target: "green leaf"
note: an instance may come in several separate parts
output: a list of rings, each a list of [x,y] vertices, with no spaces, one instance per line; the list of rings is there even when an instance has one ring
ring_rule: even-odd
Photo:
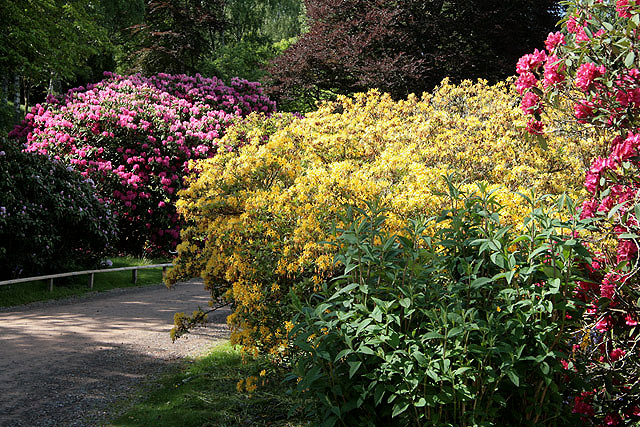
[[[632,49],[626,56],[624,62],[624,63],[627,68],[631,68],[633,66],[635,59],[635,53]]]
[[[339,352],[336,356],[334,360],[334,362],[336,362],[346,356],[354,352],[353,351],[353,350],[348,348]]]
[[[349,378],[352,378],[359,368],[361,366],[362,362],[358,361],[352,361],[348,363],[350,367],[349,372]]]
[[[409,405],[410,404],[406,403],[403,405],[396,403],[393,408],[392,417],[393,418],[402,413],[408,408]]]
[[[474,289],[480,288],[487,284],[492,282],[492,278],[482,277],[480,278],[474,279],[471,283],[471,288]]]
[[[463,332],[463,328],[462,326],[458,326],[453,328],[448,332],[447,337],[448,338],[452,338],[459,335]]]
[[[548,145],[547,141],[545,137],[541,135],[537,135],[536,139],[537,139],[538,144],[542,150],[546,150],[548,149]],[[569,62],[569,60],[566,61]]]
[[[636,239],[640,236],[634,233],[623,233],[619,235],[618,234],[618,239]]]
[[[507,375],[512,382],[516,387],[519,387],[519,378],[517,374],[514,371],[510,370],[508,372],[507,370]]]
[[[363,354],[374,355],[375,353],[371,348],[363,344],[361,345],[360,345],[357,351]]]
[[[542,362],[542,364],[540,366],[541,372],[545,375],[549,374],[550,370],[550,368],[547,362]]]
[[[432,332],[429,332],[424,335],[423,336],[424,339],[440,339],[444,338],[444,336],[438,332],[434,331],[430,331]]]
[[[379,384],[379,385],[376,386],[374,393],[374,402],[377,406],[379,404],[384,396],[384,386],[383,386]]]

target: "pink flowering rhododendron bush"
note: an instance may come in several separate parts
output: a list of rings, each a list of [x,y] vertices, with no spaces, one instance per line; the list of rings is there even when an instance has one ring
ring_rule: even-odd
[[[581,218],[591,218],[598,227],[598,234],[579,236],[589,242],[596,259],[591,266],[591,281],[582,283],[576,297],[588,306],[582,329],[576,333],[572,357],[567,367],[582,372],[585,385],[572,396],[573,411],[582,415],[586,424],[629,425],[640,421],[640,358],[638,352],[638,331],[640,284],[638,247],[640,208],[640,176],[640,4],[635,0],[597,1],[569,1],[562,32],[550,34],[545,43],[546,49],[524,56],[517,64],[517,90],[523,95],[521,107],[530,117],[527,127],[529,132],[542,138],[558,123],[545,122],[545,114],[565,105],[573,118],[572,126],[578,125],[598,132],[608,137],[600,150],[601,155],[593,159],[584,181],[588,196],[582,207]]]
[[[236,118],[254,112],[271,113],[276,105],[262,94],[259,84],[234,78],[229,87],[219,79],[194,76],[159,74],[147,79],[139,75],[123,76],[107,73],[105,80],[84,88],[73,89],[58,99],[52,97],[46,105],[35,105],[22,124],[9,135],[26,142],[27,151],[49,155],[67,162],[86,177],[91,177],[104,197],[112,202],[114,213],[119,219],[120,235],[118,250],[134,254],[154,252],[162,253],[175,247],[179,236],[178,219],[174,205],[189,160],[210,157],[219,151],[233,151],[233,146],[219,144],[219,139]]]

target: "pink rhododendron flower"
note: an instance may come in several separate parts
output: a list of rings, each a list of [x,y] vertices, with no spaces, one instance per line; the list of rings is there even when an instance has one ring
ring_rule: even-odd
[[[615,294],[616,288],[620,279],[620,276],[614,273],[608,273],[602,281],[600,288],[600,296],[604,298],[613,299]]]
[[[566,27],[568,32],[574,34],[578,32],[579,30],[583,28],[583,26],[579,25],[575,17],[571,17],[567,22]]]
[[[182,185],[182,176],[187,173],[189,160],[211,157],[218,152],[217,140],[237,118],[253,112],[273,112],[276,104],[263,94],[258,84],[235,78],[227,85],[218,79],[195,76],[159,74],[148,78],[137,75],[127,76],[105,73],[105,80],[82,88],[75,88],[57,99],[49,98],[50,104],[33,107],[22,124],[12,132],[12,137],[26,141],[26,150],[54,156],[69,163],[84,176],[92,178],[98,188],[113,204],[114,211],[118,214],[123,235],[136,236],[120,243],[130,246],[118,250],[137,252],[144,246],[160,251],[170,250],[174,234],[158,231],[179,228],[173,218],[177,191]],[[237,147],[227,146],[231,151]]]
[[[547,51],[551,52],[552,51],[559,46],[565,44],[565,37],[563,33],[559,32],[554,32],[556,33],[549,33],[547,38],[545,41],[545,46],[547,50]]]
[[[522,56],[517,63],[516,70],[519,75],[526,72],[532,72],[536,70],[543,64],[546,59],[546,52],[535,49],[533,53]]]
[[[619,16],[623,18],[631,18],[631,7],[629,4],[629,0],[617,0],[616,3],[616,10]]]
[[[563,82],[565,79],[565,75],[560,72],[564,70],[564,67],[562,63],[556,55],[553,55],[548,57],[544,65],[544,77],[543,86],[546,88],[557,84]]]
[[[628,326],[635,326],[638,324],[636,320],[629,314],[626,314],[625,319],[625,324]]]
[[[619,263],[625,261],[631,260],[637,252],[637,246],[632,240],[624,239],[619,241],[618,246],[616,251],[617,257],[617,262]]]
[[[531,114],[540,113],[541,109],[540,102],[540,97],[533,92],[527,92],[524,96],[521,102],[520,108],[527,114]]]
[[[614,139],[612,153],[610,158],[614,159],[618,162],[624,161],[634,156],[640,143],[640,134],[636,135],[629,133],[629,135],[626,139],[618,138]]]
[[[517,79],[515,84],[517,92],[521,95],[528,89],[532,87],[535,87],[538,81],[534,74],[530,72],[525,72],[520,74]]]
[[[580,123],[586,123],[588,119],[592,117],[594,112],[594,106],[593,102],[583,100],[578,102],[574,106],[574,114]]]
[[[587,91],[591,86],[596,78],[603,76],[606,72],[606,68],[603,66],[597,66],[592,63],[582,63],[576,73],[575,82],[576,86],[582,90]]]
[[[609,169],[615,166],[615,162],[614,162],[607,158],[607,159],[600,157],[595,159],[592,163],[590,168],[586,175],[585,182],[585,186],[588,191],[593,194],[595,193],[599,184],[600,175],[603,170]]]
[[[605,317],[597,322],[595,326],[596,330],[602,333],[606,332],[611,329],[612,324],[609,316],[605,316]]]

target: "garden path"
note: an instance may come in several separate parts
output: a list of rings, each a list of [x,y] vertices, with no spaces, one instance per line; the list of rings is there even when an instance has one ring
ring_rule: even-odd
[[[214,342],[228,338],[229,333],[225,323],[229,310],[219,310],[209,315],[209,328],[198,328],[189,336],[172,343],[169,334],[175,312],[183,311],[189,313],[198,307],[207,308],[208,295],[200,281],[190,281],[168,289],[163,285],[123,289],[60,301],[40,303],[0,310],[0,426],[88,426],[104,423],[108,410],[112,411],[115,402],[122,406],[123,399],[132,399],[132,389],[146,379],[158,374],[186,357],[201,354]]]

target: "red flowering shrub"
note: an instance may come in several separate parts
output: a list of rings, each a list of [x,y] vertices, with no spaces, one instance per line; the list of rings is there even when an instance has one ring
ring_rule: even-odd
[[[605,425],[633,424],[640,420],[640,363],[637,321],[640,317],[640,282],[638,253],[640,234],[640,64],[640,2],[632,0],[576,2],[570,1],[562,32],[550,34],[545,43],[547,50],[525,55],[518,63],[517,89],[523,96],[522,110],[533,116],[528,123],[529,132],[539,135],[543,133],[543,108],[566,106],[577,122],[604,135],[610,135],[609,144],[602,149],[603,155],[594,159],[585,178],[585,186],[591,196],[582,205],[581,218],[591,218],[600,230],[596,236],[580,236],[590,240],[595,260],[590,267],[591,282],[582,282],[576,296],[588,308],[573,348],[573,367],[583,374],[584,386],[573,395],[574,413],[581,414],[585,423]]]
[[[263,95],[259,84],[234,78],[228,87],[220,79],[159,74],[147,79],[139,75],[121,76],[107,73],[105,80],[85,88],[73,89],[58,99],[50,99],[46,105],[36,105],[10,136],[25,140],[28,151],[51,155],[70,164],[84,175],[94,180],[100,193],[111,200],[115,215],[119,217],[120,238],[118,249],[126,253],[165,252],[175,247],[179,234],[178,220],[174,204],[190,159],[212,157],[219,149],[234,150],[231,146],[219,147],[218,140],[236,117],[255,112],[269,113],[275,110],[275,104]]]

